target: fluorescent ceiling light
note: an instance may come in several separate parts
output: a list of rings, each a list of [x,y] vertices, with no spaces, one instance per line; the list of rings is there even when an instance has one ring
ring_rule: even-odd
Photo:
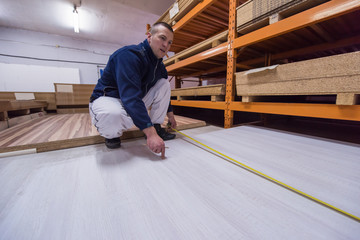
[[[74,31],[75,33],[79,33],[79,15],[77,9],[77,8],[78,7],[74,6],[73,14],[74,22]]]

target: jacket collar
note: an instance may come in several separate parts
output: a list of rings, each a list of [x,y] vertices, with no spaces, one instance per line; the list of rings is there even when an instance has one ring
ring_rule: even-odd
[[[145,49],[151,61],[156,63],[159,59],[155,56],[149,44],[147,39],[146,38],[143,42],[143,46]]]

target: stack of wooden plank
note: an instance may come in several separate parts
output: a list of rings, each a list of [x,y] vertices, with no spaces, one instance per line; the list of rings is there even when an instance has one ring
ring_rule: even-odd
[[[200,2],[203,0],[177,0],[157,21],[158,22],[165,22],[172,26],[179,20],[184,16],[194,7]],[[176,11],[176,7],[178,8],[178,12]]]
[[[236,81],[237,95],[242,96],[242,101],[245,102],[255,101],[257,96],[302,95],[336,95],[336,105],[351,105],[358,104],[360,93],[360,69],[353,66],[360,66],[360,52],[349,53],[314,59],[292,63],[236,73]]]
[[[260,28],[278,21],[282,19],[303,11],[328,1],[329,0],[262,0],[249,0],[237,8],[237,31],[242,34],[245,34]]]

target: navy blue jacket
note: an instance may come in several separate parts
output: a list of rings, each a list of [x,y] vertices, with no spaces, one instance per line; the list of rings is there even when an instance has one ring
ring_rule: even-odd
[[[138,45],[130,45],[119,49],[111,55],[101,77],[96,85],[91,97],[91,101],[101,96],[108,96],[116,98],[120,98],[126,111],[133,121],[136,126],[141,130],[151,126],[153,126],[144,103],[142,99],[147,93],[156,83],[159,79],[168,77],[166,69],[161,59],[158,59],[154,54],[147,40],[146,40]],[[168,111],[172,111],[170,103]]]

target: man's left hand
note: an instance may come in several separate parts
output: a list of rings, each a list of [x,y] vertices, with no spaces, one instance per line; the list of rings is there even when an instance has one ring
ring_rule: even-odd
[[[170,127],[176,129],[177,125],[174,115],[174,113],[172,112],[168,112],[167,114],[168,120],[169,125],[170,123]]]

